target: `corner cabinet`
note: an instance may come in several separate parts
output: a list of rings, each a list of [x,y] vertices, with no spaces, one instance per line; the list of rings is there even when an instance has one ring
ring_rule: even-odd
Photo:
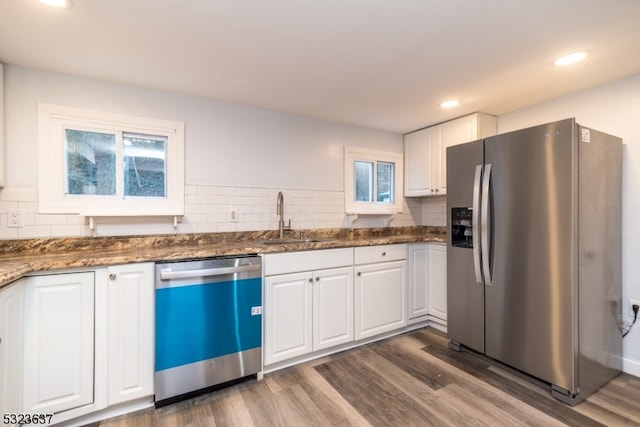
[[[428,313],[432,316],[445,322],[446,324],[447,316],[447,268],[446,245],[442,244],[429,244],[428,249],[428,260],[429,264],[428,277]]]
[[[417,243],[408,245],[408,317],[410,324],[415,319],[419,319],[429,314],[429,303],[428,299],[429,295],[428,279],[429,271],[429,243]]]
[[[341,344],[354,341],[353,318],[353,248],[301,252],[270,254],[265,256],[264,267],[265,278],[264,325],[264,364],[270,365]]]
[[[404,197],[434,196],[445,195],[447,190],[446,179],[446,151],[447,147],[464,143],[497,134],[497,117],[482,113],[476,113],[404,135]]]
[[[409,268],[408,291],[408,312],[409,324],[429,320],[433,326],[446,327],[447,313],[447,289],[446,266],[446,245],[435,243],[418,243],[408,245]]]
[[[401,328],[407,325],[406,302],[406,293],[407,245],[403,244],[393,245],[362,247],[356,247],[354,252],[355,266],[355,336],[357,340],[370,337]]]

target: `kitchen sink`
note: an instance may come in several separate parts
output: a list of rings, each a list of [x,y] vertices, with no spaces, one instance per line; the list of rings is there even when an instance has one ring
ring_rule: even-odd
[[[330,241],[333,239],[315,238],[277,238],[261,240],[258,241],[259,243],[267,245],[290,244],[302,243],[306,243],[325,242]]]

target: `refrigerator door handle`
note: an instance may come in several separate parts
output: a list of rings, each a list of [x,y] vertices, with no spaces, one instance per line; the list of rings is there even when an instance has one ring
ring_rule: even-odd
[[[490,193],[491,165],[486,163],[482,181],[482,190],[481,195],[482,199],[481,204],[481,246],[483,270],[485,285],[490,287],[492,284],[492,277],[490,267],[490,253],[489,240],[490,236],[489,231],[489,205]]]
[[[474,266],[476,281],[478,283],[482,283],[481,259],[480,254],[481,249],[479,236],[480,232],[479,221],[480,223],[480,196],[482,172],[482,165],[476,165],[473,191],[472,212],[472,231],[473,253]]]

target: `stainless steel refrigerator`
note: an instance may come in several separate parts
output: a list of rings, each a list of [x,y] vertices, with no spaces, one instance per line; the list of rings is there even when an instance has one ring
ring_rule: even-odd
[[[468,348],[550,385],[552,395],[569,404],[577,403],[618,375],[622,366],[622,338],[619,328],[622,314],[621,295],[621,191],[622,139],[577,124],[574,119],[567,119],[447,148],[447,188],[448,236],[447,269],[448,331],[451,349]]]

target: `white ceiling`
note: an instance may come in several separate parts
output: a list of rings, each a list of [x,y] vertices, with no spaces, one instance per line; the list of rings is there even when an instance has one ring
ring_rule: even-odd
[[[31,0],[0,0],[0,62],[113,81],[402,133],[476,111],[500,114],[640,72],[640,0],[218,0],[74,0],[72,9],[53,9]],[[558,70],[550,65],[557,55],[586,48],[593,52],[583,63]],[[441,110],[438,103],[456,96],[463,104],[455,110]]]

